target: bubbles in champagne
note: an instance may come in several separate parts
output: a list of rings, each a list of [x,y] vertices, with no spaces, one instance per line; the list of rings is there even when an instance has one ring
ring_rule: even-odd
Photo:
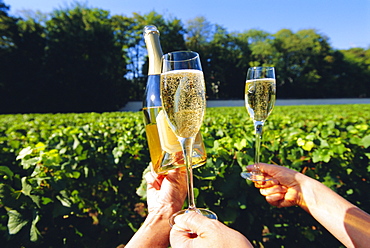
[[[253,120],[258,121],[265,121],[272,110],[274,106],[276,97],[276,92],[275,79],[263,78],[265,79],[248,80],[246,81],[245,94],[245,103],[249,114]]]
[[[173,129],[176,135],[184,138],[193,137],[197,134],[201,126],[206,106],[205,93],[205,85],[202,71],[196,70],[175,70],[161,74],[161,95],[163,106],[167,114],[169,121],[169,123]]]

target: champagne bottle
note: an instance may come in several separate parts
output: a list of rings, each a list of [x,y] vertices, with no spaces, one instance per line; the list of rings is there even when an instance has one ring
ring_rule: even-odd
[[[143,111],[146,134],[152,165],[152,170],[159,174],[166,173],[168,170],[184,166],[184,159],[180,144],[177,138],[170,127],[165,117],[160,98],[160,85],[161,63],[162,51],[159,39],[159,31],[154,25],[149,25],[144,28],[143,34],[148,54],[149,61],[148,78],[143,101]],[[193,159],[193,168],[205,164],[207,158],[204,144],[202,138],[200,131],[195,138],[192,161]]]

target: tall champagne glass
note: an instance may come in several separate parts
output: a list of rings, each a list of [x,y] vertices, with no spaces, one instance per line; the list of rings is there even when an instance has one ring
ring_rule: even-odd
[[[171,128],[177,137],[181,145],[183,151],[187,173],[188,195],[188,209],[182,210],[174,214],[170,220],[170,224],[173,225],[175,216],[189,212],[196,212],[213,219],[217,219],[216,214],[206,209],[196,208],[194,197],[193,185],[192,158],[194,139],[201,127],[206,107],[205,84],[199,56],[196,52],[180,51],[178,52],[173,52],[163,55],[162,62],[162,68],[160,88],[160,93],[162,104],[166,117]]]
[[[276,84],[274,67],[252,67],[248,69],[245,90],[245,105],[250,116],[254,123],[255,135],[255,161],[253,170],[250,172],[241,172],[241,177],[254,181],[266,181],[270,179],[265,178],[263,172],[261,172],[259,168],[260,158],[260,150],[263,126],[267,118],[272,111],[276,100]]]

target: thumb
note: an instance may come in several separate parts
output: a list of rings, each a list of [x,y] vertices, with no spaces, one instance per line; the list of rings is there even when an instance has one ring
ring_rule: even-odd
[[[179,231],[174,228],[172,228],[170,232],[170,241],[171,247],[175,248],[190,247],[192,246],[188,246],[188,242],[191,242],[193,238],[188,232],[183,231]]]
[[[188,213],[181,214],[175,217],[174,221],[175,223],[173,227],[170,232],[170,243],[173,248],[192,247],[189,243],[201,233],[202,226],[204,221],[208,221],[209,219],[195,212],[190,212]]]
[[[179,215],[175,217],[175,224],[174,229],[175,229],[192,233],[195,233],[199,235],[203,232],[204,228],[208,225],[209,221],[215,221],[213,220],[208,218],[194,211],[191,212]]]

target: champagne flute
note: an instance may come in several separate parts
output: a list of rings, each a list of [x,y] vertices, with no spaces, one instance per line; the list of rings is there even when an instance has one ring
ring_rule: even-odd
[[[169,220],[172,227],[174,224],[174,219],[177,215],[192,212],[196,212],[213,219],[217,219],[216,214],[209,210],[205,209],[196,208],[194,197],[193,185],[192,158],[194,139],[196,135],[199,131],[202,123],[206,108],[205,85],[204,78],[198,53],[187,51],[172,52],[162,56],[162,68],[160,88],[160,93],[162,104],[166,117],[171,128],[177,137],[181,145],[184,156],[187,174],[188,194],[188,208],[175,213]]]
[[[245,90],[245,102],[246,108],[254,124],[255,134],[255,161],[253,170],[250,172],[245,171],[241,173],[241,177],[254,181],[266,181],[271,179],[265,178],[263,172],[261,172],[259,168],[260,158],[260,150],[262,135],[262,131],[264,123],[269,115],[272,111],[276,100],[276,84],[274,67],[252,67],[248,69]]]

